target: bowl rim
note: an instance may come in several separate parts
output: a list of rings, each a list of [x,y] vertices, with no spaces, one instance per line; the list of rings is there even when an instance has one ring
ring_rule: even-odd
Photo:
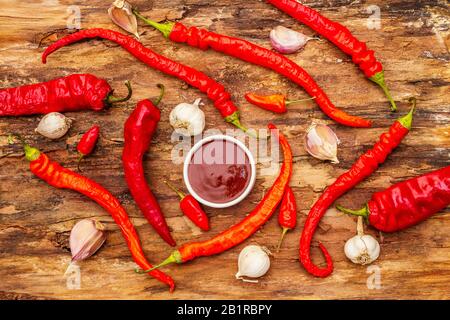
[[[204,205],[209,207],[218,208],[225,208],[233,206],[237,204],[247,197],[253,188],[256,180],[256,165],[254,157],[251,152],[244,143],[234,137],[222,134],[217,134],[206,137],[195,143],[193,147],[189,150],[184,161],[183,170],[183,176],[184,182],[190,194],[198,201]],[[193,154],[205,144],[215,140],[224,140],[229,141],[234,143],[244,151],[249,160],[251,171],[250,179],[248,184],[246,188],[240,196],[228,202],[224,203],[215,203],[204,199],[196,193],[191,184],[189,180],[188,173],[188,167]]]

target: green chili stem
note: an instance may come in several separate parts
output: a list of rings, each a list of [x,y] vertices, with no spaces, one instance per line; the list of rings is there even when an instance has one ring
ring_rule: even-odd
[[[366,206],[361,209],[357,210],[353,210],[345,208],[340,205],[336,205],[336,207],[338,210],[343,212],[349,214],[357,216],[368,217],[369,212]]]
[[[182,263],[182,260],[180,252],[178,250],[173,252],[172,253],[166,260],[165,260],[161,263],[149,269],[145,270],[140,270],[138,269],[134,271],[137,273],[147,273],[164,266],[173,263]]]
[[[165,92],[165,88],[163,84],[157,84],[157,86],[160,90],[160,94],[156,101],[154,103],[155,106],[159,106],[158,105],[161,101],[163,97]]]
[[[13,143],[13,139],[14,137],[18,139],[19,139],[23,146],[26,159],[29,161],[33,161],[38,159],[40,155],[40,153],[39,149],[32,147],[28,144],[25,141],[21,135],[17,134],[10,134],[8,137],[8,141],[9,143]]]
[[[181,200],[182,199],[186,196],[182,191],[181,191],[176,188],[170,183],[166,180],[164,180],[164,183],[175,192],[177,193]]]
[[[126,97],[121,98],[115,97],[111,94],[107,96],[106,100],[108,104],[112,104],[122,102],[124,102],[130,99],[132,95],[132,88],[130,82],[127,80],[125,83],[126,86],[128,90],[128,93]]]
[[[389,90],[386,84],[384,75],[384,71],[380,71],[371,77],[369,79],[379,85],[382,89],[391,104],[391,111],[393,112],[397,111],[397,107],[395,102],[391,95]]]
[[[132,11],[134,15],[140,19],[147,24],[153,27],[159,31],[164,35],[164,37],[168,38],[173,29],[174,25],[174,23],[172,22],[158,23],[154,21],[150,20],[143,16],[135,9],[132,10]]]
[[[410,102],[412,106],[408,114],[398,119],[397,121],[400,123],[406,128],[410,130],[412,126],[413,116],[415,109],[416,105],[416,101],[417,102],[415,97],[411,97],[410,99],[409,97],[409,102]]]
[[[316,98],[317,97],[313,97],[304,99],[296,100],[286,100],[285,104],[288,105],[301,102],[312,100]]]

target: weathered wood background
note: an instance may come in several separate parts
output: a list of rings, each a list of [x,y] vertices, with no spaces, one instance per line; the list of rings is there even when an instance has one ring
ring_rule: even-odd
[[[174,277],[178,289],[171,295],[165,286],[153,279],[133,272],[134,264],[120,233],[106,212],[87,198],[74,192],[54,189],[32,175],[18,145],[7,146],[7,134],[18,131],[29,141],[69,168],[76,168],[75,146],[82,133],[96,122],[102,126],[102,137],[94,155],[84,161],[84,173],[108,188],[122,201],[137,228],[149,259],[155,263],[166,257],[171,250],[153,231],[136,207],[126,187],[121,166],[123,123],[138,100],[157,95],[156,83],[164,83],[168,92],[161,105],[162,119],[145,163],[146,172],[178,243],[208,238],[240,220],[253,208],[266,188],[272,184],[275,175],[258,175],[253,193],[241,204],[225,210],[207,209],[213,229],[207,233],[200,232],[183,217],[178,207],[178,199],[161,181],[165,177],[182,184],[182,167],[171,163],[171,130],[167,115],[176,104],[204,97],[208,128],[228,128],[206,97],[177,80],[150,69],[110,42],[96,40],[68,47],[51,56],[47,65],[40,64],[40,55],[46,45],[68,32],[66,26],[75,4],[81,11],[81,28],[102,27],[118,30],[109,20],[106,11],[111,1],[0,0],[0,87],[7,87],[39,82],[74,73],[90,72],[108,80],[119,93],[124,94],[123,80],[131,79],[135,90],[132,102],[99,113],[85,112],[68,114],[76,120],[68,135],[53,143],[32,132],[41,117],[1,118],[0,126],[0,299],[102,299],[106,298],[133,299],[229,298],[233,299],[390,298],[450,298],[450,213],[448,209],[417,226],[400,233],[381,235],[369,228],[368,232],[380,239],[382,252],[375,266],[379,267],[381,288],[369,289],[366,283],[375,270],[354,265],[345,258],[343,248],[345,241],[355,233],[356,220],[331,210],[323,220],[314,240],[322,240],[335,260],[335,272],[327,279],[317,279],[307,274],[298,261],[298,240],[306,214],[323,189],[350,166],[359,154],[368,149],[397,116],[388,112],[388,104],[381,91],[364,77],[350,59],[326,41],[309,43],[305,50],[290,57],[310,72],[336,105],[353,114],[372,119],[375,125],[370,129],[345,128],[332,122],[311,102],[292,106],[286,115],[278,116],[248,105],[242,97],[246,91],[283,92],[294,98],[307,97],[302,89],[274,73],[213,52],[206,52],[169,42],[153,29],[141,26],[142,42],[158,52],[203,71],[225,85],[242,111],[243,123],[261,129],[270,121],[278,125],[290,139],[295,157],[295,167],[292,183],[297,199],[300,215],[299,227],[287,235],[283,250],[273,256],[271,271],[257,284],[243,283],[234,279],[238,254],[245,244],[256,243],[274,248],[281,232],[275,218],[244,244],[218,256],[200,259],[182,266],[171,266],[163,269]],[[405,0],[373,1],[343,0],[303,1],[345,25],[372,48],[383,63],[388,83],[399,105],[399,115],[408,110],[407,98],[416,95],[418,102],[413,131],[373,176],[338,201],[354,208],[362,206],[372,193],[394,183],[450,164],[449,8],[446,0]],[[247,39],[267,47],[269,30],[279,24],[313,35],[310,30],[263,1],[223,0],[214,1],[196,0],[149,1],[137,0],[133,2],[145,15],[160,21],[168,19]],[[81,264],[81,289],[68,290],[64,273],[69,261],[68,236],[72,226],[81,219],[89,217],[104,220],[109,230],[106,245],[92,258]],[[302,143],[305,130],[315,118],[330,124],[342,141],[339,150],[340,164],[334,165],[318,161],[307,155]],[[375,4],[381,9],[381,30],[369,30],[367,7]],[[312,258],[318,263],[324,263],[316,247]]]

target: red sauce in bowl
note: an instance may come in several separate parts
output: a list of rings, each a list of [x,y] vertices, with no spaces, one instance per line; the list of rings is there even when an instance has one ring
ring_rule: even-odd
[[[188,178],[192,188],[201,198],[213,203],[227,203],[239,197],[246,189],[250,181],[252,173],[249,158],[243,149],[233,142],[226,140],[213,140],[204,144],[197,150],[192,155],[188,168]]]

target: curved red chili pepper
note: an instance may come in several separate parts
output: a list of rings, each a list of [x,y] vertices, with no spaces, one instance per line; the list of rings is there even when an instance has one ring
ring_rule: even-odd
[[[295,197],[292,188],[288,186],[285,191],[281,204],[278,219],[279,224],[282,228],[282,234],[279,242],[278,249],[280,249],[285,235],[288,231],[294,229],[296,225],[297,215],[297,209]]]
[[[385,82],[383,68],[380,62],[375,58],[373,50],[369,50],[364,42],[359,41],[347,28],[340,24],[328,19],[315,10],[306,6],[295,0],[266,0],[271,4],[309,27],[330,41],[345,53],[351,56],[354,63],[356,63],[359,67],[369,79],[376,83],[381,87],[391,104],[391,110],[396,112],[397,108]]]
[[[63,167],[57,163],[49,159],[48,156],[41,152],[37,149],[25,144],[24,147],[26,159],[30,161],[30,171],[53,187],[73,190],[85,195],[96,202],[106,210],[112,217],[120,229],[134,260],[141,268],[149,269],[153,267],[147,260],[142,249],[138,235],[125,210],[117,199],[107,190],[97,183],[88,178]],[[174,282],[172,278],[158,270],[149,274],[169,286],[171,293],[174,289]]]
[[[180,203],[180,208],[183,213],[196,225],[200,228],[205,231],[209,231],[209,221],[208,217],[196,199],[191,195],[187,195],[182,192],[176,188],[170,183],[166,180],[165,182],[173,191],[177,193],[181,200]]]
[[[369,176],[385,161],[387,157],[400,143],[409,132],[412,122],[413,113],[415,105],[415,98],[413,101],[413,107],[407,115],[395,121],[387,133],[383,133],[380,137],[379,141],[368,151],[361,155],[348,171],[337,178],[335,182],[326,189],[312,207],[307,217],[301,237],[299,255],[300,261],[308,272],[318,277],[325,277],[332,273],[333,269],[333,265],[331,257],[323,245],[319,242],[319,246],[326,259],[327,266],[324,268],[317,267],[311,260],[310,253],[311,242],[315,231],[321,219],[324,215],[329,207],[341,196]]]
[[[286,77],[304,88],[311,97],[314,97],[316,102],[325,114],[337,122],[344,125],[352,127],[371,127],[371,122],[362,118],[350,115],[335,107],[320,87],[306,71],[294,62],[282,55],[242,39],[222,35],[202,29],[194,27],[188,28],[179,22],[175,23],[170,22],[163,24],[157,23],[147,19],[135,11],[134,12],[137,16],[147,23],[160,31],[171,40],[175,42],[185,43],[191,46],[204,50],[211,48],[216,51],[238,58],[244,61],[270,69]]]
[[[136,203],[145,217],[162,238],[171,246],[175,246],[176,244],[170,233],[170,231],[160,207],[156,199],[146,181],[142,161],[144,155],[150,146],[151,140],[160,119],[160,111],[151,101],[146,99],[139,102],[134,110],[126,121],[124,128],[124,145],[122,157],[125,178],[131,194]]]
[[[42,56],[42,62],[46,63],[47,56],[60,48],[85,39],[100,38],[109,40],[118,44],[139,60],[151,67],[160,71],[166,74],[174,76],[205,93],[214,102],[214,106],[218,109],[225,120],[239,128],[245,132],[247,129],[241,125],[239,118],[239,113],[237,108],[230,99],[230,95],[223,86],[199,71],[169,59],[152,51],[144,46],[138,41],[128,36],[112,30],[96,28],[79,31],[61,38],[47,48]]]
[[[92,153],[93,150],[98,140],[99,135],[100,131],[100,127],[97,125],[95,125],[89,129],[82,137],[79,142],[77,146],[77,151],[79,152],[78,169],[80,169],[79,166],[82,159],[86,156]]]
[[[350,214],[364,216],[374,228],[384,232],[393,232],[402,230],[419,223],[450,205],[450,166],[433,171],[417,177],[403,181],[393,185],[386,190],[374,193],[371,199],[363,209],[355,211],[336,206],[339,210]]]
[[[128,95],[124,98],[117,98],[112,96],[113,91],[110,86],[106,81],[91,74],[73,74],[68,76],[51,80],[51,81],[0,90],[0,116],[17,116],[39,114],[46,114],[52,112],[69,112],[90,109],[96,111],[102,110],[113,103],[126,101],[130,98],[132,92],[129,83],[126,83],[128,90]]]

